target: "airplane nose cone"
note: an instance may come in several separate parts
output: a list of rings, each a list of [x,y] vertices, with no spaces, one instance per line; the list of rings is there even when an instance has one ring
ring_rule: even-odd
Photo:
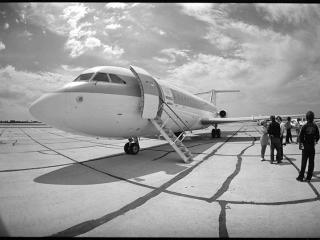
[[[50,93],[41,97],[33,103],[29,109],[30,114],[35,118],[40,121],[47,124],[48,125],[56,128],[60,128],[62,125],[64,121],[65,114],[66,100],[66,94],[64,93]]]

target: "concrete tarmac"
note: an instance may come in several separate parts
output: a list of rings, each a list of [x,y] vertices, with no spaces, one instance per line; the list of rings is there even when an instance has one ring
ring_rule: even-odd
[[[123,152],[123,147],[127,140],[84,137],[67,133],[48,127],[17,125],[0,125],[0,236],[40,237],[45,236],[111,237],[268,237],[312,238],[320,236],[320,145],[316,145],[315,167],[313,177],[310,183],[296,181],[301,165],[301,152],[298,148],[298,144],[289,144],[284,147],[284,161],[279,164],[270,164],[270,149],[266,150],[266,161],[260,162],[259,126],[254,123],[239,123],[219,126],[222,131],[222,138],[211,140],[211,129],[195,131],[187,137],[184,143],[194,155],[194,161],[186,165],[178,155],[164,140],[140,138],[141,151],[136,155],[128,155]],[[292,131],[293,140],[296,140],[295,131]]]

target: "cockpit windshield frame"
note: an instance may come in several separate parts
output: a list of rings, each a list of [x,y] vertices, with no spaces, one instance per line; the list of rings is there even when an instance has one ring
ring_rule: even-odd
[[[92,77],[94,78],[91,78],[90,82],[95,82],[95,83],[99,82],[119,84],[126,84],[126,80],[125,82],[119,75],[111,73],[100,72],[96,72],[94,76]],[[95,79],[98,74],[105,74],[107,76],[108,80],[108,81],[99,80]]]
[[[79,75],[73,82],[80,81],[84,81],[89,82],[92,78],[94,74],[94,72],[90,73],[84,73]]]
[[[97,71],[99,72],[88,73],[84,73],[79,75],[74,81],[74,82],[78,81],[93,82],[97,83],[100,82],[108,83],[121,84],[126,84],[126,81],[121,78],[122,77],[117,74],[111,73],[101,72]],[[101,79],[95,79],[96,77]],[[103,78],[104,77],[104,80],[102,80]],[[104,74],[105,76],[103,76]],[[101,76],[102,78],[100,78]]]

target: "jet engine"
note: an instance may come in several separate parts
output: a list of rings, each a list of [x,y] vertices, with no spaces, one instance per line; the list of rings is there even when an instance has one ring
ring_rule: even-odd
[[[222,111],[219,111],[218,115],[222,118],[228,117],[227,116],[227,112],[224,110],[220,110]]]

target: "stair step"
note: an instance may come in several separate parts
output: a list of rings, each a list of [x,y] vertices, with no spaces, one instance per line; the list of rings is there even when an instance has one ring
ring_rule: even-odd
[[[164,127],[165,128],[160,128],[162,127],[160,123],[159,123],[161,119],[160,120],[157,116],[155,119],[150,119],[151,121],[159,131],[164,138],[170,143],[173,148],[179,155],[183,160],[183,161],[187,163],[191,161],[192,161],[192,157],[193,157],[191,153],[182,142],[182,141],[177,138],[170,128]]]
[[[180,146],[179,149],[183,152],[187,151],[186,150],[186,147],[184,146]]]
[[[168,128],[163,128],[163,131],[168,134],[169,133],[172,131]]]
[[[187,162],[191,162],[193,160],[193,156],[192,155],[188,157],[186,161]]]
[[[192,155],[190,151],[188,149],[185,153],[184,151],[184,155],[187,157],[191,156]]]

